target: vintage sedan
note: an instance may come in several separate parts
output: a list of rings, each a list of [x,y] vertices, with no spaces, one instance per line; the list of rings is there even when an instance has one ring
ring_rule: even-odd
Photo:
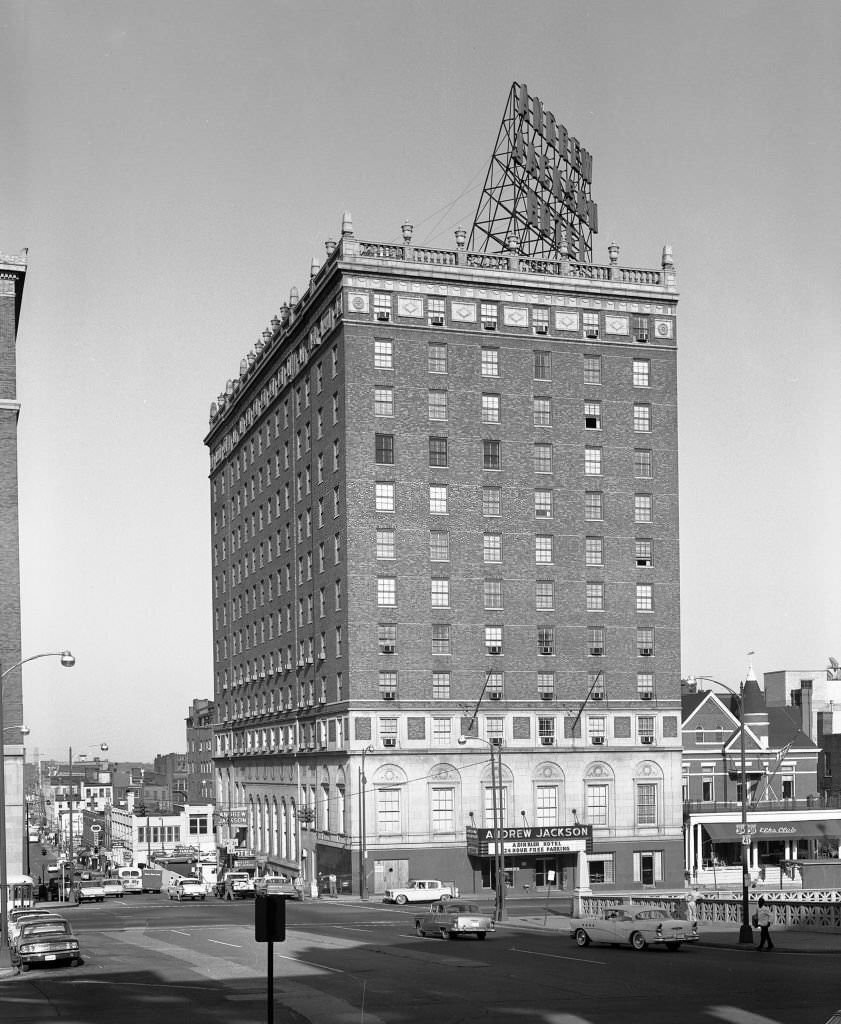
[[[301,885],[296,885],[290,877],[285,875],[264,875],[254,879],[255,895],[263,894],[272,895],[281,895],[288,899],[303,900],[303,889]]]
[[[17,908],[9,913],[8,920],[8,941],[10,946],[15,944],[18,935],[23,924],[46,919],[51,920],[65,920],[59,914],[46,910],[27,908]]]
[[[75,883],[73,887],[73,898],[78,905],[84,902],[103,902],[106,894],[102,884],[101,879],[84,879]]]
[[[68,962],[74,966],[82,963],[78,939],[74,936],[70,924],[64,920],[43,919],[22,924],[16,943],[10,950],[12,964],[24,973],[34,964],[39,964]]]
[[[124,898],[126,890],[121,880],[116,877],[109,877],[102,880],[102,887],[107,897]]]
[[[204,884],[196,878],[186,877],[178,877],[171,880],[166,888],[167,894],[170,900],[182,901],[187,899],[204,901],[206,897],[206,890]]]
[[[423,936],[429,934],[440,935],[441,938],[454,939],[462,935],[475,935],[479,940],[484,940],[488,932],[494,930],[494,921],[475,904],[450,900],[445,900],[431,905],[426,913],[416,917],[415,922],[416,935]]]
[[[698,941],[697,923],[671,917],[666,910],[655,907],[629,906],[608,906],[595,915],[585,917],[572,923],[570,934],[579,946],[586,946],[593,942],[600,942],[615,945],[630,944],[635,950],[643,950],[649,945],[663,945],[670,950],[677,950],[683,942]]]

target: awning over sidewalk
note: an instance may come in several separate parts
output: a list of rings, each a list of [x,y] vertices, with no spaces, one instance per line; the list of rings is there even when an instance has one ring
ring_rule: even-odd
[[[765,821],[749,820],[748,829],[755,841],[766,841],[811,838],[841,838],[841,819],[803,819],[791,821]],[[742,821],[718,822],[705,822],[700,822],[713,842],[741,843]]]

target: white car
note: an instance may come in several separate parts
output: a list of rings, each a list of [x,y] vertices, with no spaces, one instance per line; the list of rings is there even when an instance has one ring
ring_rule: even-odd
[[[204,901],[206,897],[206,892],[204,884],[196,878],[180,877],[170,881],[166,890],[170,900],[174,899],[181,901],[187,899]]]
[[[445,882],[435,879],[410,880],[406,887],[398,887],[386,889],[383,898],[383,902],[391,902],[401,905],[411,902],[435,902],[441,900],[447,900],[458,896],[458,890],[453,883]]]
[[[697,923],[671,917],[666,910],[656,907],[618,906],[607,906],[597,913],[572,922],[570,934],[578,946],[588,946],[592,941],[617,945],[630,944],[635,950],[643,950],[649,945],[660,945],[669,950],[678,950],[683,943],[698,941]]]
[[[73,890],[73,898],[78,905],[84,902],[103,902],[105,898],[106,894],[100,880],[96,879],[84,879],[74,884]]]

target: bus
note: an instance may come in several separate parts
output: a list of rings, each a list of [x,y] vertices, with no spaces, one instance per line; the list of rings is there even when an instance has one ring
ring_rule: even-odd
[[[142,892],[142,877],[141,870],[136,867],[122,867],[117,870],[116,875],[122,881],[125,892]]]
[[[20,874],[10,874],[7,879],[7,901],[9,910],[21,907],[30,907],[34,906],[35,885],[32,877]]]

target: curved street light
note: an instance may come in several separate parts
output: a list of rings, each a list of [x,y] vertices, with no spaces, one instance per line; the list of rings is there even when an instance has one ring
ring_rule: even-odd
[[[739,701],[741,817],[742,831],[742,894],[741,901],[742,907],[739,943],[753,944],[753,933],[749,920],[749,858],[750,838],[747,827],[747,784],[746,761],[744,695],[746,683],[750,681],[757,682],[751,665],[744,681],[740,681],[738,693],[731,687],[710,676],[694,676],[693,679],[711,682],[727,691]]]
[[[31,661],[47,657],[58,657],[63,667],[69,668],[75,666],[75,658],[68,649],[57,652],[45,652],[27,657],[3,670],[0,661],[0,937],[0,964],[6,956],[4,951],[8,948],[6,940],[6,932],[8,920],[8,883],[6,837],[5,751],[5,725],[4,720],[2,682],[10,673]]]

